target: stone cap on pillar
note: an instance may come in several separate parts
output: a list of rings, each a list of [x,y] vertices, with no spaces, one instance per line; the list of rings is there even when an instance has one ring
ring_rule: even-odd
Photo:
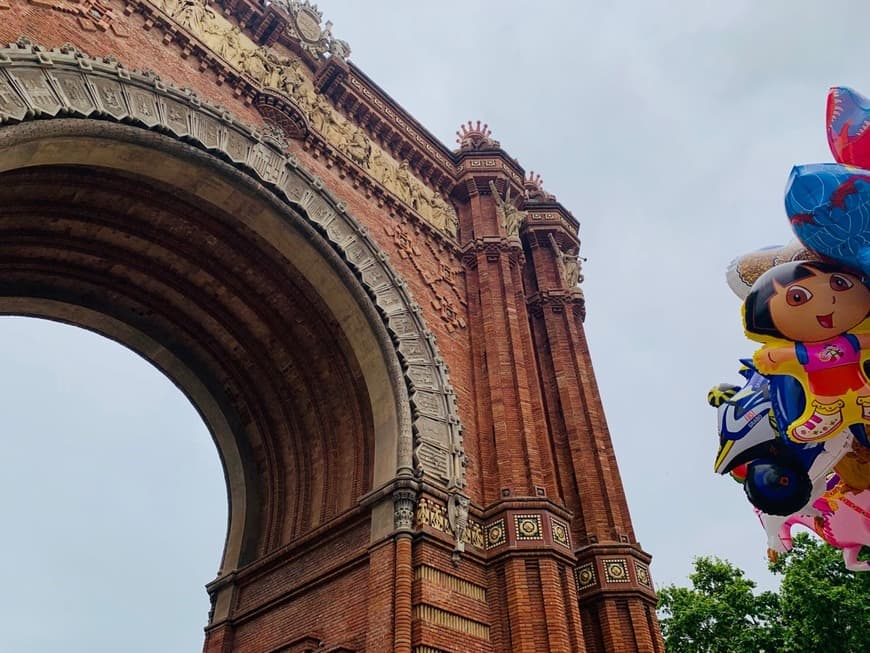
[[[457,163],[456,167],[457,183],[453,194],[461,201],[466,201],[470,196],[491,193],[490,183],[496,183],[503,196],[509,193],[514,197],[522,197],[525,191],[524,186],[525,172],[518,162],[502,149],[499,141],[492,138],[492,133],[487,124],[483,124],[478,120],[476,124],[471,121],[461,126],[457,134],[458,149],[454,150]]]

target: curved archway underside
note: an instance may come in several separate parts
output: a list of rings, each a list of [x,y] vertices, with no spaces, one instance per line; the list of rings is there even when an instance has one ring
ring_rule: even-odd
[[[364,228],[298,162],[221,109],[203,104],[195,97],[113,63],[89,59],[74,50],[45,51],[27,46],[0,50],[0,312],[48,317],[84,326],[124,343],[163,369],[191,398],[214,433],[228,476],[231,516],[224,570],[253,559],[355,507],[361,497],[404,477],[422,476],[450,491],[464,486],[461,429],[447,371],[419,309]]]

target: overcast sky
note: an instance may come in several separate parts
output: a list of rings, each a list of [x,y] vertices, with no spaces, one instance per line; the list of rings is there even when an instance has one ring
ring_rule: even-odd
[[[353,49],[352,60],[442,141],[453,147],[457,126],[470,119],[488,122],[496,139],[527,169],[542,173],[546,188],[580,219],[585,264],[588,338],[638,538],[652,556],[655,584],[685,583],[695,555],[716,555],[730,559],[767,588],[777,582],[765,569],[765,538],[738,484],[714,475],[715,414],[704,399],[710,385],[737,380],[737,361],[755,348],[742,334],[738,302],[724,283],[724,268],[734,256],[791,238],[781,199],[791,165],[832,160],[825,140],[825,99],[829,85],[847,85],[870,94],[870,4],[863,2],[776,1],[556,3],[446,1],[429,3],[322,0],[320,10]],[[1,614],[0,651],[136,651],[198,651],[208,604],[202,585],[214,577],[224,536],[226,508],[222,476],[211,440],[189,403],[157,372],[118,345],[68,327],[11,318],[0,320],[0,405],[6,449],[0,461],[0,505],[4,518]],[[117,632],[105,633],[107,620],[118,624]]]

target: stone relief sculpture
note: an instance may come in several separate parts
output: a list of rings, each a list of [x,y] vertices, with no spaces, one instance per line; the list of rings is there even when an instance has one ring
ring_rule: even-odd
[[[556,257],[556,261],[564,286],[569,289],[574,289],[584,278],[581,272],[581,260],[575,254],[562,252],[562,251],[551,232],[548,237]]]
[[[522,223],[526,216],[527,212],[520,210],[512,201],[511,196],[510,187],[507,188],[505,198],[501,197],[493,181],[489,184],[493,197],[495,198],[497,211],[499,218],[505,228],[508,237],[517,237]]]
[[[206,13],[206,8],[203,0],[181,0],[180,6],[174,13],[170,14],[180,25],[189,29],[197,35],[201,35],[203,31],[203,19]]]
[[[454,552],[454,557],[465,551],[465,542],[464,542],[468,521],[470,500],[466,497],[458,493],[453,493],[448,501],[447,510],[448,522],[456,540]]]
[[[407,160],[403,160],[396,171],[391,190],[393,190],[399,198],[407,204],[411,206],[411,176],[409,172],[409,164]]]
[[[167,14],[171,17],[176,15],[180,8],[183,0],[155,0],[155,4]]]
[[[366,137],[362,129],[358,128],[354,128],[346,147],[346,152],[354,162],[363,167],[368,169],[371,155],[371,144]]]
[[[228,63],[266,89],[272,89],[291,98],[308,119],[310,126],[334,147],[345,155],[438,230],[456,237],[458,220],[454,208],[437,193],[420,183],[413,175],[408,160],[396,164],[392,157],[369,139],[363,129],[350,122],[316,89],[303,71],[303,64],[295,58],[282,56],[270,47],[256,45],[241,30],[208,5],[207,0],[151,0],[153,4],[200,39],[205,46]],[[294,34],[308,45],[306,49],[318,56],[325,53],[344,58],[351,52],[348,44],[332,36],[332,24],[328,20],[322,30],[320,26],[321,15],[316,6],[306,2],[287,0],[279,4],[294,18]]]

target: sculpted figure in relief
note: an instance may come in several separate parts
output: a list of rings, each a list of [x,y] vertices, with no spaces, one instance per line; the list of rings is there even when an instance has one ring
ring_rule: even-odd
[[[412,191],[411,178],[409,170],[409,164],[407,160],[403,160],[395,174],[395,182],[392,189],[400,199],[409,205],[412,205]]]
[[[275,82],[273,86],[288,95],[295,96],[297,91],[303,84],[304,78],[301,72],[299,62],[293,59],[278,57],[272,54],[272,61],[274,65],[274,70]]]
[[[431,223],[437,228],[455,235],[455,231],[451,230],[450,226],[451,222],[451,209],[449,206],[438,193],[434,193],[430,201],[430,210],[431,208],[430,219]]]
[[[445,202],[447,219],[446,231],[452,236],[456,237],[458,233],[458,217],[454,208]]]
[[[361,128],[355,128],[347,144],[347,153],[354,162],[363,167],[368,167],[369,160],[371,152],[371,145],[365,135]]]
[[[302,86],[296,98],[295,98],[301,109],[308,115],[311,121],[311,115],[317,102],[317,96],[313,89],[307,86]]]
[[[375,148],[372,153],[369,164],[369,170],[375,179],[382,183],[386,187],[390,186],[392,175],[392,168],[387,160],[379,149]]]
[[[447,509],[448,515],[448,521],[452,531],[456,539],[454,554],[464,552],[465,548],[464,540],[468,524],[469,508],[470,500],[466,497],[457,493],[452,495],[448,501]]]
[[[508,237],[514,237],[518,236],[520,227],[526,215],[526,211],[521,211],[511,200],[510,186],[507,187],[506,195],[503,200],[500,196],[494,182],[490,181],[490,189],[495,200],[498,215],[505,228]]]
[[[211,9],[207,8],[203,12],[199,19],[199,29],[197,32],[200,38],[212,51],[221,56],[223,56],[221,52],[227,35],[229,31],[229,25],[224,21],[220,20],[215,12]]]
[[[196,34],[202,34],[202,25],[206,12],[206,8],[203,0],[181,0],[181,5],[172,16],[181,25],[189,29]]]
[[[321,95],[315,93],[315,98],[310,113],[310,118],[313,125],[321,134],[328,138],[328,133],[332,117],[332,108],[328,101]]]
[[[177,13],[181,5],[181,0],[156,0],[157,6],[161,9],[168,15],[172,17]]]
[[[581,274],[580,261],[575,254],[563,253],[551,232],[548,236],[552,247],[556,256],[556,262],[563,282],[566,288],[571,289],[575,288],[579,283],[583,281],[583,275]]]
[[[274,86],[272,80],[275,74],[274,67],[270,60],[269,53],[265,47],[262,46],[249,52],[241,61],[241,69],[263,85],[267,87]]]

